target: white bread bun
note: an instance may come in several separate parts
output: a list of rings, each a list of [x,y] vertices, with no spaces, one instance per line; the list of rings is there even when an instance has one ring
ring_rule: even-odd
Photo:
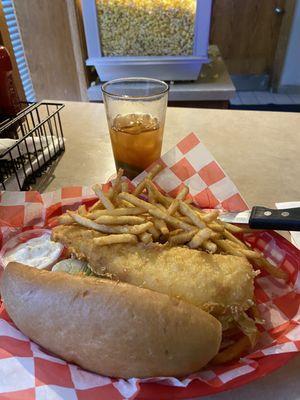
[[[51,272],[33,268],[17,263],[10,263],[6,268],[2,277],[1,290],[6,309],[16,325],[21,331],[35,342],[66,360],[94,372],[113,377],[124,377],[180,376],[197,371],[207,364],[219,351],[221,339],[221,325],[217,319],[193,305],[147,289],[104,279],[70,275],[62,272]]]

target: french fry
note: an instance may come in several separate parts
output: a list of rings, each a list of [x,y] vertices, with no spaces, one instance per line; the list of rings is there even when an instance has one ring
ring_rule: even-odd
[[[226,229],[230,232],[233,233],[239,233],[244,232],[244,229],[238,226],[225,222],[218,220],[219,223]]]
[[[156,164],[149,172],[148,176],[146,177],[151,180],[162,170],[162,165],[158,164]]]
[[[152,190],[152,192],[156,200],[157,200],[166,207],[169,207],[173,199],[163,195],[157,188],[151,180],[147,179],[146,179],[145,183],[146,187],[148,190]]]
[[[236,247],[234,242],[229,241],[231,240],[225,239],[227,240],[216,240],[217,245],[230,254],[238,256],[244,256],[251,259],[257,259],[261,258],[261,255],[257,252],[249,249],[245,249],[240,247]]]
[[[176,197],[176,199],[174,199],[172,203],[170,205],[167,211],[169,215],[174,215],[177,210],[178,210],[179,206],[179,201]]]
[[[129,190],[128,182],[124,181],[126,182],[121,182],[121,191],[124,192],[128,192]]]
[[[147,232],[145,232],[141,234],[140,233],[139,238],[141,241],[142,242],[146,244],[153,242],[153,239],[151,234]]]
[[[97,210],[93,212],[86,215],[86,217],[94,220],[101,216],[107,216],[105,215],[112,216],[122,216],[139,215],[145,213],[145,210],[141,208],[135,207],[130,207],[128,208],[116,208],[112,210],[106,210],[108,209],[101,210]]]
[[[134,191],[133,190],[133,194],[137,196],[141,194],[145,188],[145,179],[143,179],[136,187]]]
[[[148,198],[148,202],[152,204],[155,204],[155,199],[156,201],[154,193],[149,187],[147,191]]]
[[[188,205],[182,201],[180,201],[179,204],[179,208],[182,214],[183,214],[189,218],[190,218],[194,225],[201,229],[204,228],[206,228],[206,224],[203,222],[202,221],[194,210]]]
[[[208,223],[207,226],[208,227],[214,231],[219,232],[224,232],[224,228],[225,229],[223,225],[220,224],[216,221],[211,222],[213,223]]]
[[[107,235],[93,239],[93,242],[98,246],[102,246],[114,244],[125,243],[129,243],[133,244],[137,243],[137,239],[136,235],[130,234],[110,234],[112,235]]]
[[[214,240],[212,239],[216,239],[216,240],[221,238],[222,237],[222,233],[218,232],[215,232],[213,231],[210,238],[210,239]]]
[[[242,233],[257,233],[263,231],[262,229],[253,229],[246,225],[242,225],[244,226],[240,227]]]
[[[97,200],[89,209],[89,212],[91,212],[95,210],[97,210],[101,208],[103,208],[103,206],[101,200]]]
[[[289,277],[287,273],[281,269],[277,267],[274,266],[265,259],[263,258],[259,258],[261,259],[255,259],[254,262],[259,268],[263,269],[267,272],[272,276],[279,279],[284,279],[282,280],[288,281]]]
[[[167,194],[166,195],[162,195],[166,204],[167,209],[172,202],[173,200],[173,198]]]
[[[129,215],[129,216],[124,215],[120,216],[103,215],[98,217],[95,221],[95,222],[99,224],[114,225],[136,225],[141,224],[145,222],[145,219],[137,216],[133,216]]]
[[[149,221],[144,223],[143,224],[130,226],[129,225],[121,226],[117,226],[111,227],[111,232],[120,233],[130,233],[136,235],[138,235],[145,232],[153,226],[152,222]]]
[[[244,256],[241,250],[231,245],[231,242],[227,239],[223,240],[214,240],[218,247],[223,251],[228,253],[232,255],[239,256]]]
[[[83,204],[84,205],[79,206],[77,211],[79,215],[80,215],[84,216],[87,212],[86,206]]]
[[[176,199],[180,200],[184,200],[189,192],[189,190],[188,186],[185,185],[179,192],[176,197]]]
[[[193,201],[192,198],[187,198],[189,199],[185,199],[184,202],[187,204],[192,204]]]
[[[169,230],[164,220],[155,218],[153,220],[154,225],[163,235],[167,236],[169,234]]]
[[[206,213],[204,212],[199,208],[195,206],[192,204],[191,205],[189,201],[188,204],[186,199],[185,201],[188,205],[189,203],[190,208],[191,208],[197,213],[201,215],[199,216],[202,216]]]
[[[106,197],[106,196],[102,190],[100,186],[101,185],[95,185],[94,184],[93,189],[95,193],[99,198],[106,209],[110,209],[110,210],[115,208],[115,207],[108,197]]]
[[[179,200],[184,200],[189,191],[188,187],[186,186],[184,186],[179,192],[176,197],[177,198],[173,200],[169,207],[167,211],[169,215],[174,215],[174,214],[177,210],[179,206]]]
[[[261,255],[256,251],[248,249],[241,249],[241,251],[244,255],[245,256],[248,258],[252,259],[256,259],[261,258]]]
[[[141,208],[147,211],[152,208],[156,208],[156,206],[149,203],[145,201],[140,199],[134,195],[133,194],[125,193],[121,192],[118,196],[119,199],[124,200],[132,204],[137,207]]]
[[[193,226],[182,221],[181,220],[170,215],[165,212],[161,211],[159,208],[155,207],[149,209],[149,213],[153,216],[159,219],[161,219],[168,223],[170,225],[176,228],[180,228],[186,231],[190,231],[194,229],[194,227]]]
[[[243,254],[244,254],[245,257],[252,259],[261,258],[261,256],[257,251],[249,249],[249,247],[248,246],[233,235],[229,231],[225,230],[224,232],[224,236],[229,240],[228,244],[232,247],[233,247]]]
[[[205,229],[200,229],[194,236],[188,244],[189,247],[193,249],[200,247],[202,243],[206,240],[210,238],[212,232],[211,229],[207,228],[203,228]]]
[[[107,198],[111,200],[113,196],[113,189],[114,188],[110,187],[107,192],[106,195]]]
[[[239,247],[243,248],[244,249],[248,249],[248,246],[243,242],[234,236],[231,232],[226,229],[225,229],[223,233],[226,238],[235,243],[239,245]]]
[[[178,215],[180,216],[175,215],[176,217],[177,218],[184,222],[191,224],[194,222],[189,218],[190,217],[184,216]]]
[[[197,233],[197,229],[195,229],[195,230],[187,232],[182,232],[175,235],[169,237],[169,242],[172,246],[184,244],[191,240],[196,233]]]
[[[98,224],[91,220],[76,213],[71,211],[67,211],[68,215],[73,219],[73,223],[74,221],[83,226],[87,228],[96,230],[101,232],[102,231],[98,228],[100,227]]]
[[[128,233],[132,233],[133,234],[138,235],[147,231],[153,226],[153,223],[150,221],[144,223],[143,224],[130,226],[127,227]]]
[[[176,229],[172,231],[169,233],[170,238],[171,236],[175,236],[176,235],[185,232],[181,229]]]
[[[124,175],[124,170],[121,168],[119,168],[117,174],[117,176],[113,185],[113,187],[115,187],[119,185],[117,184],[121,184],[123,173]]]
[[[214,365],[218,365],[226,363],[237,359],[241,357],[241,355],[245,353],[251,346],[249,338],[246,336],[244,336],[241,338],[233,344],[217,354],[212,360],[211,363]]]
[[[165,212],[168,210],[160,203],[156,203],[155,205],[161,210]]]
[[[160,164],[156,164],[151,170],[147,176],[146,178],[138,184],[133,193],[136,197],[137,196],[144,190],[145,186],[145,179],[151,180],[161,171],[162,167]]]
[[[117,195],[116,201],[115,199],[115,203],[117,207],[126,208],[132,208],[135,206],[128,202],[128,201],[120,199]]]
[[[237,243],[230,240],[229,239],[230,245],[231,246],[238,250],[243,251],[241,250],[245,248],[243,248],[238,244]],[[220,238],[224,240],[227,238],[221,236]]]
[[[215,253],[217,250],[217,245],[210,240],[204,240],[202,244],[201,243],[201,247],[208,251],[210,253]]]
[[[74,221],[74,219],[69,215],[65,213],[65,214],[60,215],[57,220],[58,224],[61,225],[65,225],[72,224]]]
[[[153,226],[152,222],[147,222],[142,224],[136,225],[121,225],[110,226],[101,224],[97,224],[96,222],[89,219],[81,216],[74,212],[68,211],[68,214],[71,215],[75,222],[90,229],[93,229],[100,232],[105,233],[128,233],[137,235],[142,233],[146,231]]]
[[[131,194],[125,193],[120,193],[118,198],[128,201],[138,207],[144,208],[144,210],[148,211],[151,215],[159,219],[163,220],[172,226],[176,228],[180,228],[188,231],[193,229],[193,226],[190,225],[185,223],[172,216],[170,216],[165,212],[161,210],[157,207],[154,205],[142,200]]]
[[[153,225],[147,229],[147,232],[151,234],[154,240],[158,240],[160,236],[160,233],[154,225]]]
[[[216,219],[217,219],[218,215],[219,215],[219,211],[217,210],[213,210],[213,211],[206,213],[205,212],[203,216],[202,217],[202,221],[204,221],[206,223],[210,223]]]
[[[119,168],[117,175],[117,176],[113,185],[112,191],[112,195],[110,197],[112,201],[112,203],[115,199],[117,195],[121,190],[121,181],[124,171],[122,168]]]

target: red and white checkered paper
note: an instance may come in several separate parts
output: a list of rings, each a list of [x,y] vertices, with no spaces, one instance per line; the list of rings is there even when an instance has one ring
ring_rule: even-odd
[[[147,383],[156,383],[149,398],[159,398],[161,385],[185,388],[195,379],[207,388],[202,393],[208,394],[207,387],[211,387],[213,391],[226,386],[238,378],[252,374],[257,377],[265,375],[264,358],[273,358],[274,364],[278,363],[278,354],[300,352],[300,251],[274,232],[262,232],[254,234],[245,234],[244,238],[254,248],[259,250],[275,265],[289,273],[290,279],[288,283],[275,279],[264,273],[256,278],[255,290],[259,308],[265,323],[261,329],[261,339],[253,352],[237,362],[224,366],[210,368],[182,379],[160,377],[149,379],[113,379],[85,371],[52,355],[32,342],[15,327],[1,304],[0,311],[0,398],[6,399],[47,400],[94,400],[105,399],[116,400],[137,398],[141,388]],[[235,186],[195,134],[190,134],[159,160],[164,167],[163,171],[156,177],[155,182],[165,192],[175,196],[183,183],[189,186],[191,195],[195,203],[204,208],[216,207],[231,210],[243,210],[247,207]],[[65,187],[58,191],[42,194],[35,192],[2,192],[0,199],[0,237],[2,244],[15,234],[28,229],[46,227],[50,218],[59,215],[67,209],[74,208],[83,203],[90,205],[96,201],[91,189],[83,187]],[[132,182],[136,184],[146,175],[143,173]],[[188,397],[188,389],[182,397]]]

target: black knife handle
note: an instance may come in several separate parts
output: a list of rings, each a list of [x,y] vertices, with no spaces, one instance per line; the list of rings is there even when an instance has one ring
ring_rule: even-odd
[[[300,208],[280,209],[271,209],[264,207],[258,206],[253,207],[250,215],[249,224],[250,228],[257,229],[267,229],[289,231],[300,231]]]

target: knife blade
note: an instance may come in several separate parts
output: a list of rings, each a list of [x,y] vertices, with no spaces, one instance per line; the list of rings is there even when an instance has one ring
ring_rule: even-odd
[[[267,229],[287,231],[300,231],[300,207],[296,208],[282,209],[272,209],[260,206],[256,206],[249,210],[235,213],[231,212],[227,212],[221,213],[219,217],[222,221],[231,223],[244,224],[249,224],[249,227],[253,229]]]

